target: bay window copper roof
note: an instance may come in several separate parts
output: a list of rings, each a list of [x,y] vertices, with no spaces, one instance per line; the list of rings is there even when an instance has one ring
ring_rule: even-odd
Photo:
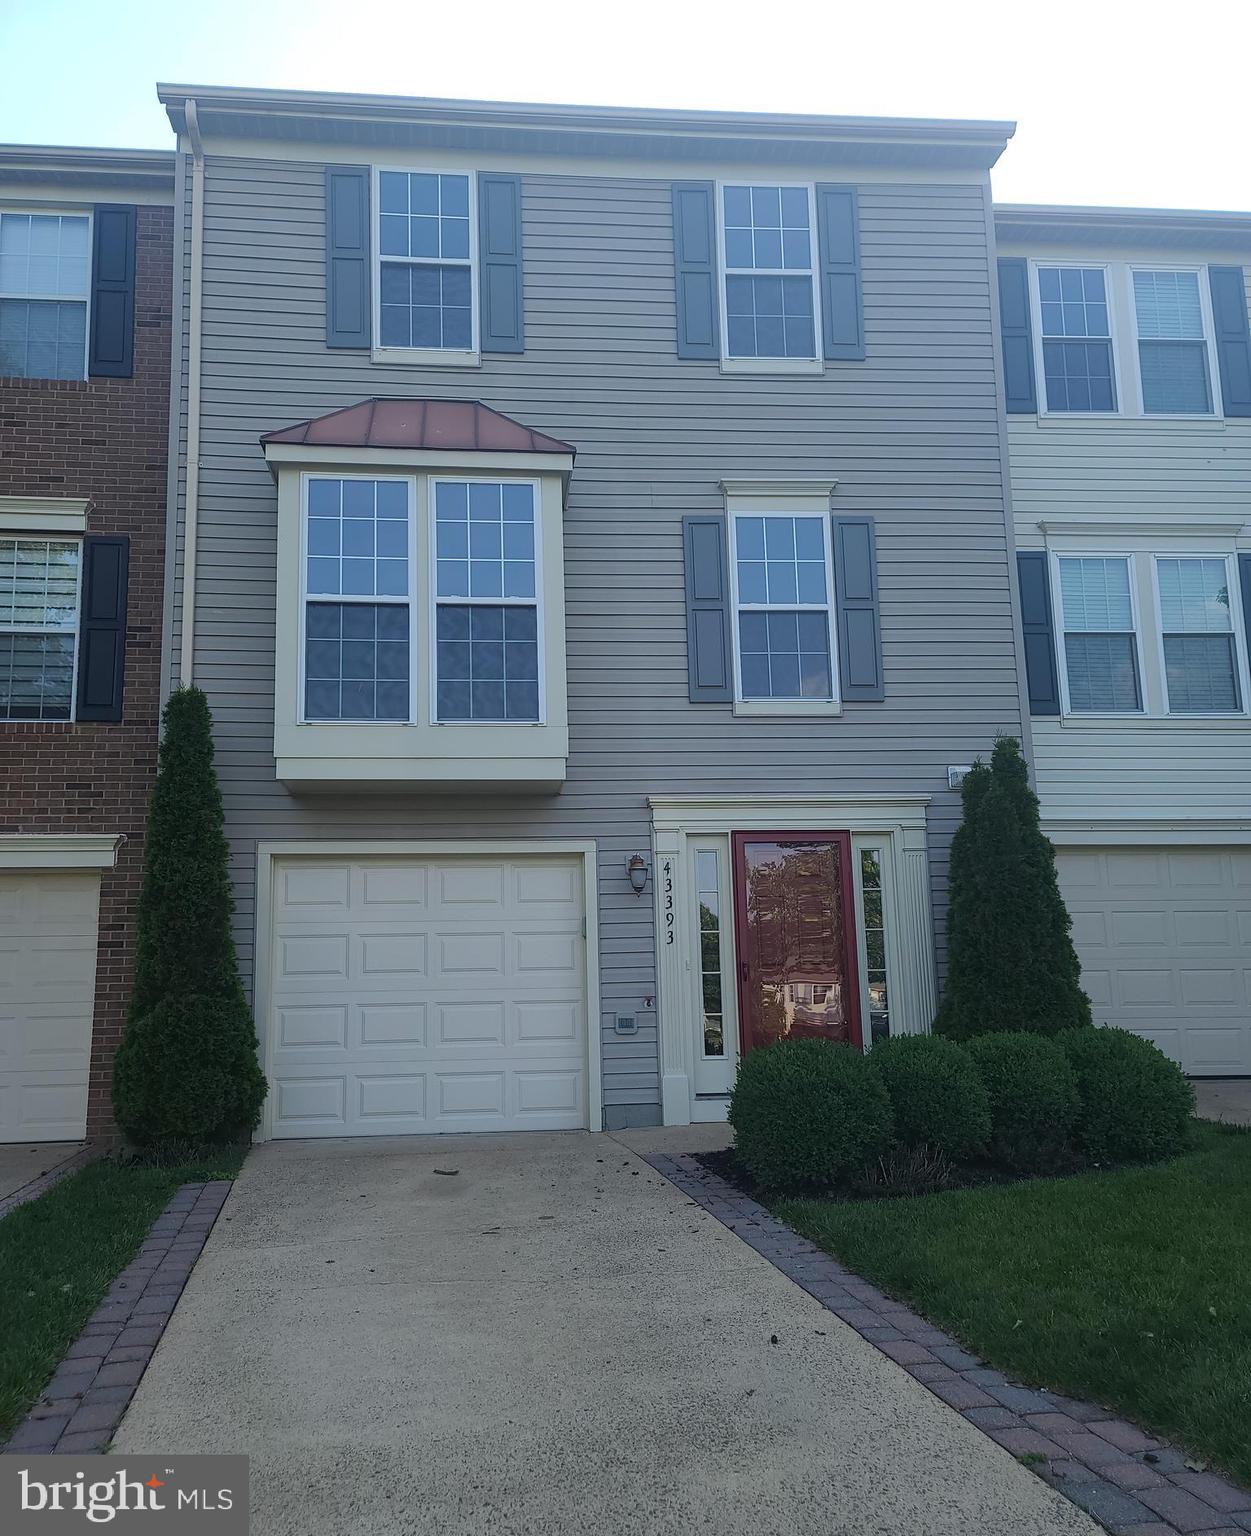
[[[575,455],[574,446],[528,427],[474,400],[370,399],[262,436],[262,444],[297,444],[317,446]]]

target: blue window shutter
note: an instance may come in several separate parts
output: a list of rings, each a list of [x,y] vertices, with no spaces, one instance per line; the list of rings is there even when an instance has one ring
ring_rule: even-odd
[[[89,376],[132,377],[136,255],[136,207],[129,205],[101,205],[93,209],[93,231],[90,311]]]
[[[1211,266],[1208,271],[1224,413],[1226,417],[1251,417],[1251,333],[1249,329],[1244,272],[1241,267]]]
[[[368,348],[371,343],[370,212],[370,169],[365,166],[327,166],[325,174],[326,264],[326,346],[340,348]]]
[[[999,302],[1006,410],[1010,414],[1037,414],[1038,408],[1035,378],[1028,265],[1024,258],[998,258]]]
[[[884,688],[874,522],[871,517],[834,517],[832,521],[837,629],[838,633],[841,698],[849,702],[881,702],[884,698]]]
[[[689,699],[695,703],[732,701],[733,686],[730,625],[731,621],[725,519],[720,516],[691,516],[683,517],[688,654]]]
[[[120,721],[122,717],[127,601],[129,539],[123,536],[89,536],[84,540],[79,645],[76,718],[81,721]]]
[[[1251,553],[1239,553],[1237,557],[1243,614],[1243,619],[1249,657],[1251,655]]]
[[[483,173],[478,176],[479,217],[479,280],[481,309],[481,350],[485,353],[524,353],[523,271],[522,260],[521,183],[519,174]]]
[[[686,359],[719,359],[719,304],[715,228],[715,188],[713,182],[678,182],[672,186],[673,229],[677,318],[677,355]]]
[[[1017,553],[1018,578],[1030,714],[1036,716],[1057,716],[1061,713],[1053,616],[1047,555],[1045,551],[1021,551]]]
[[[820,260],[824,357],[831,360],[863,360],[865,356],[857,190],[853,187],[817,184],[816,192],[819,256]]]

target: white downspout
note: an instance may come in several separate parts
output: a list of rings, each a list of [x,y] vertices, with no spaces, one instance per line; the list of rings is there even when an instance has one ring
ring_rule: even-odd
[[[189,284],[189,332],[187,358],[188,375],[185,496],[179,685],[189,686],[193,679],[194,629],[196,587],[201,383],[201,327],[204,199],[204,156],[195,101],[187,98],[184,109],[187,133],[192,153],[192,217]]]

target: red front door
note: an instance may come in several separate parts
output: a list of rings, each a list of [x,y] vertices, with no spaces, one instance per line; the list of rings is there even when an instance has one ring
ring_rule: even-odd
[[[859,994],[855,955],[850,834],[844,833],[734,833],[733,842],[741,1043],[744,1052],[786,1037],[818,1037],[861,1045]]]

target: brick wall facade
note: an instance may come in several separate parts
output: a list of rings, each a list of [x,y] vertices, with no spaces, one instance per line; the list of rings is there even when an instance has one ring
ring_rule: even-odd
[[[0,378],[0,494],[90,499],[86,530],[92,534],[127,534],[130,550],[123,720],[119,723],[0,722],[0,832],[123,834],[115,869],[103,872],[87,1129],[90,1137],[115,1135],[110,1096],[111,1068],[124,1020],[133,962],[135,904],[140,880],[146,811],[155,769],[159,721],[159,680],[165,533],[167,442],[172,304],[173,209],[140,205],[137,218],[134,377],[67,382]]]

